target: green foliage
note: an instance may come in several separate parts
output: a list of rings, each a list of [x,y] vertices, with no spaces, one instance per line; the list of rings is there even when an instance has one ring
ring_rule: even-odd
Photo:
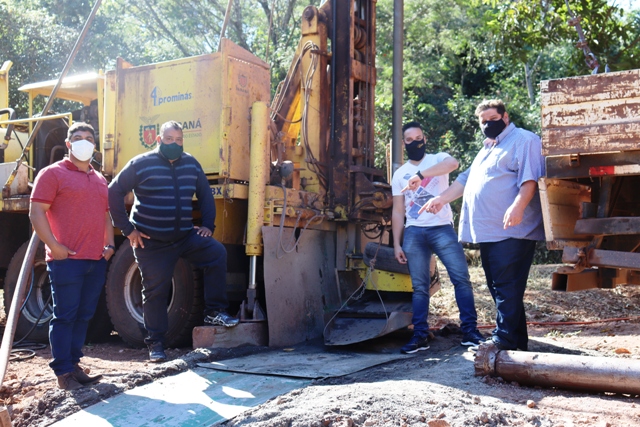
[[[588,73],[581,51],[573,46],[577,36],[575,29],[567,25],[568,13],[564,0],[527,1],[463,0],[444,2],[433,0],[405,0],[404,95],[404,121],[415,120],[421,122],[429,139],[429,151],[448,151],[460,161],[461,169],[468,167],[478,149],[482,138],[473,111],[483,98],[499,98],[504,100],[512,119],[517,125],[535,132],[540,133],[540,114],[537,90],[530,94],[528,88],[536,88],[541,79],[557,78]],[[640,14],[627,14],[603,0],[576,0],[570,2],[574,12],[582,16],[582,24],[589,44],[596,55],[602,55],[601,63],[608,62],[611,66],[640,67],[638,46],[640,39]],[[379,77],[376,106],[378,144],[385,145],[391,141],[392,73],[392,42],[393,0],[379,0],[377,40]],[[377,162],[384,161],[384,149],[378,148]],[[531,71],[526,75],[525,63]]]
[[[536,249],[534,255],[534,259],[533,264],[562,264],[562,250],[547,250],[545,242],[536,242]]]
[[[140,65],[217,51],[227,4],[227,0],[191,0],[180,2],[169,0],[104,0],[69,74],[113,69],[118,56],[135,65]],[[3,42],[0,46],[0,60],[10,60],[15,63],[11,71],[11,99],[20,116],[26,115],[26,97],[16,89],[26,83],[57,78],[95,2],[90,0],[0,0],[0,35]],[[300,35],[300,21],[303,9],[309,4],[319,4],[320,0],[305,1],[297,0],[256,0],[246,1],[234,0],[225,36],[259,56],[269,60],[272,66],[273,88],[285,76]]]
[[[0,2],[0,39],[2,39],[0,61],[11,60],[14,64],[10,71],[11,75],[10,98],[12,107],[21,115],[26,115],[26,95],[17,91],[17,87],[27,82],[51,79],[55,77],[55,70],[61,69],[64,64],[66,53],[72,47],[74,35],[69,33],[64,26],[59,24],[53,16],[49,15],[42,10],[25,10],[12,2]]]

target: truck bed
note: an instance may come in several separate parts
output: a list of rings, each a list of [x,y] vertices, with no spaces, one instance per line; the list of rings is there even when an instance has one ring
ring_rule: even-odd
[[[588,154],[634,150],[640,149],[640,83],[640,70],[626,71],[541,81],[541,106],[543,155],[548,156],[574,154]]]

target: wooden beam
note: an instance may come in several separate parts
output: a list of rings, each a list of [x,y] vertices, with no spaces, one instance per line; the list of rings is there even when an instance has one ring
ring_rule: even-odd
[[[617,268],[623,268],[635,270],[640,269],[640,253],[616,251],[598,249],[594,249],[588,252],[588,264],[591,266]],[[581,248],[571,247],[564,246],[562,261],[566,263],[576,263],[579,259],[578,254]]]
[[[611,217],[607,218],[598,218],[580,219],[576,221],[574,232],[576,234],[603,235],[621,235],[640,234],[640,217]]]
[[[632,166],[640,165],[640,151],[635,151],[585,155],[581,155],[577,157],[569,155],[553,156],[546,157],[546,176],[549,178],[576,178],[589,177],[593,176],[595,170],[603,167]],[[628,174],[638,174],[631,170],[627,173],[616,170],[615,175]]]

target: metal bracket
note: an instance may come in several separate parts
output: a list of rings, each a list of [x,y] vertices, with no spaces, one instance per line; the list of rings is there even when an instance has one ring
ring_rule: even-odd
[[[570,154],[569,158],[570,166],[570,167],[575,168],[580,166],[580,155],[578,154]]]

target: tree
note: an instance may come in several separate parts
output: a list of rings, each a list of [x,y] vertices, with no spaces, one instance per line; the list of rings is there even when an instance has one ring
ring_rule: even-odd
[[[483,95],[493,87],[492,72],[489,68],[492,46],[487,43],[483,34],[482,7],[478,10],[470,8],[467,1],[407,0],[405,4],[404,93],[404,121],[416,120],[422,123],[428,139],[428,152],[448,151],[461,162],[461,169],[466,168],[475,154],[476,135],[478,127],[471,106]],[[378,4],[378,16],[377,65],[380,70],[376,98],[376,128],[378,161],[382,160],[385,146],[390,140],[392,85],[392,26],[393,0],[380,0]]]
[[[626,19],[622,10],[604,0],[518,0],[506,2],[499,2],[495,0],[473,0],[476,6],[490,6],[485,15],[486,27],[496,47],[496,59],[503,61],[509,66],[521,67],[531,106],[535,105],[536,95],[534,88],[536,82],[535,73],[539,72],[541,63],[549,60],[560,51],[569,52],[558,48],[563,45],[572,44],[578,40],[576,29],[568,23],[571,18],[567,5],[581,17],[581,24],[584,29],[587,43],[603,65],[600,71],[604,71],[604,63],[613,69],[630,66],[621,62],[625,51],[634,47],[640,41],[639,36],[638,25]],[[582,50],[576,50],[562,61],[565,65],[557,69],[560,73],[550,76],[554,78],[591,72],[584,62]]]

